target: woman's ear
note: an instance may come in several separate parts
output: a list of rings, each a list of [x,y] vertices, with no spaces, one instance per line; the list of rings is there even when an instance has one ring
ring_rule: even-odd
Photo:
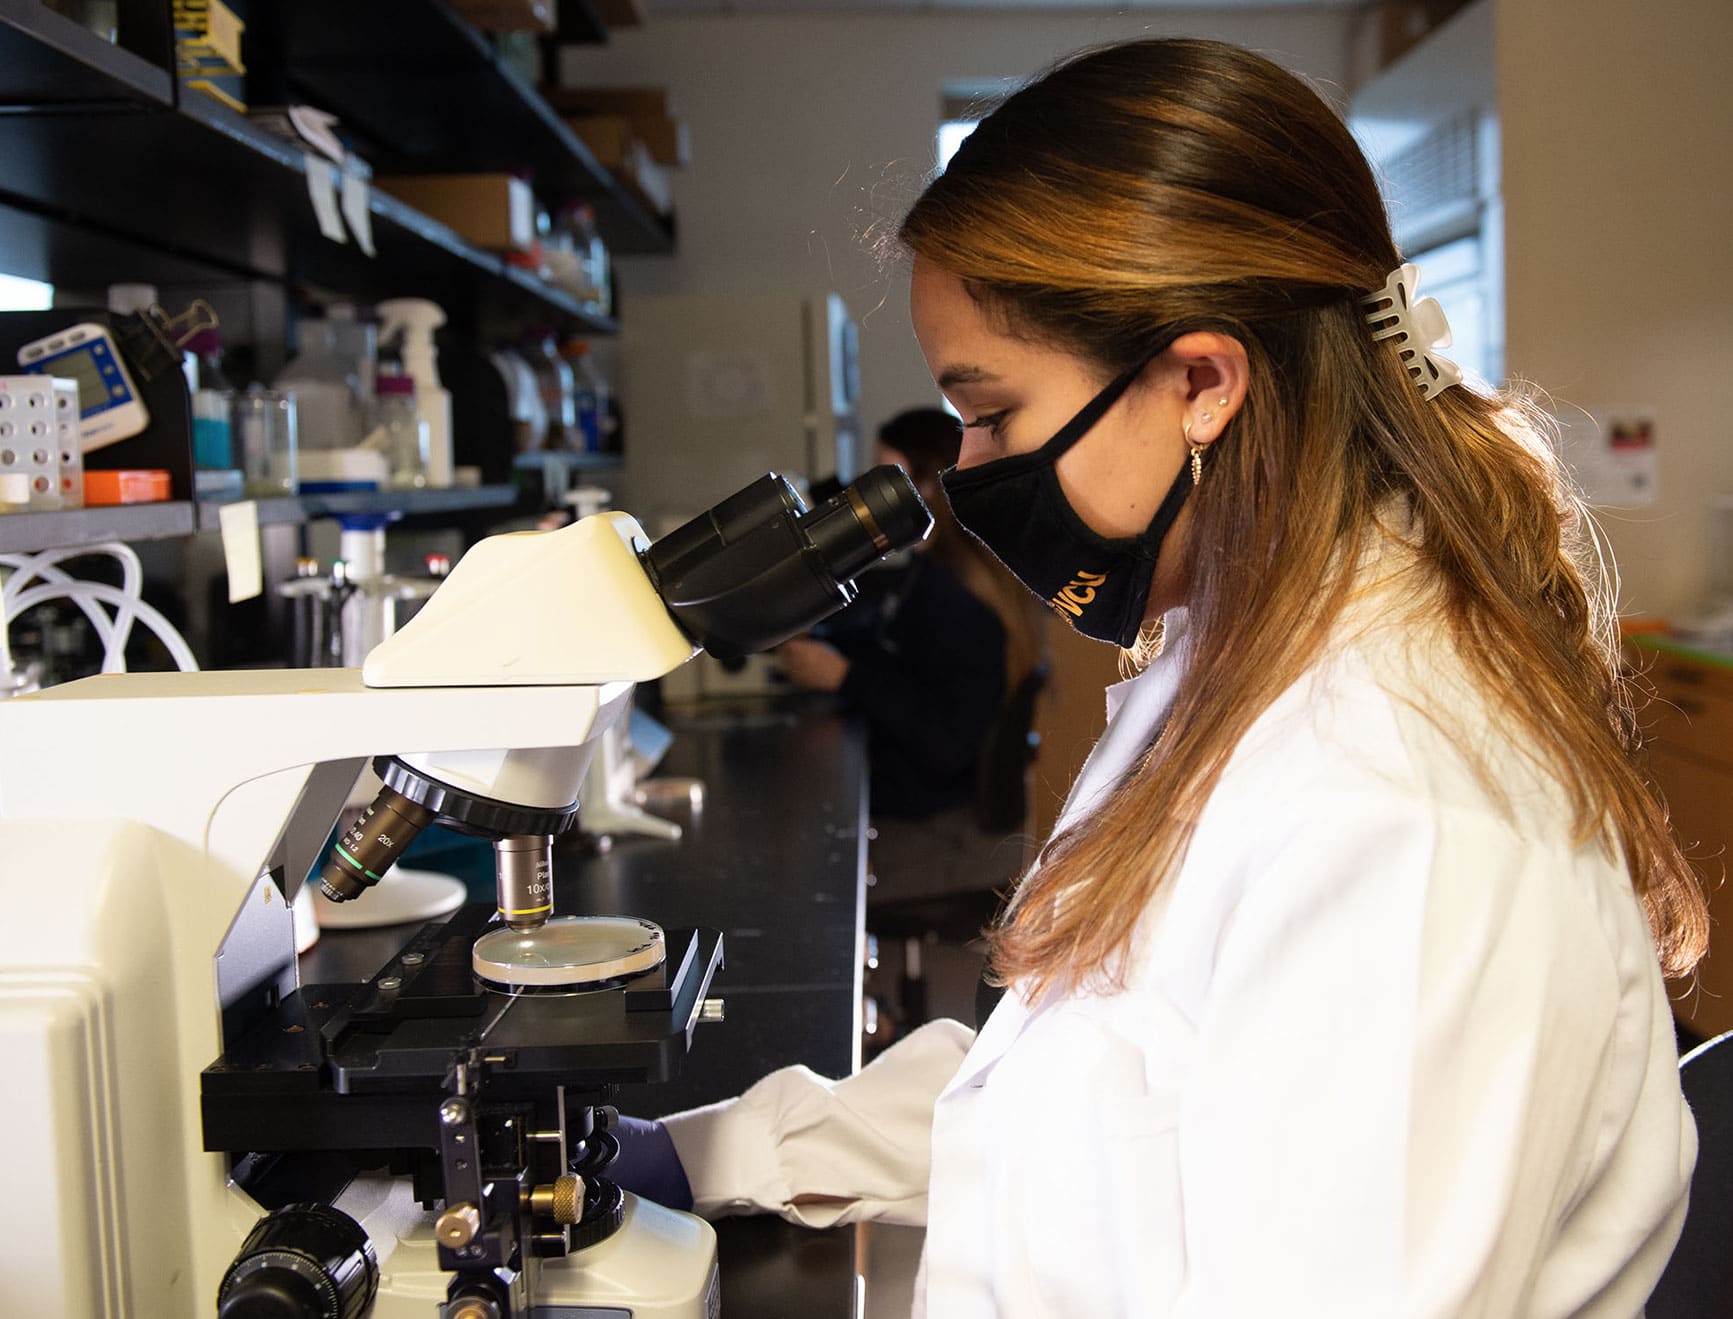
[[[1248,387],[1249,364],[1244,345],[1232,336],[1201,330],[1181,336],[1165,352],[1182,374],[1185,413],[1190,443],[1204,447],[1218,439],[1244,402]]]

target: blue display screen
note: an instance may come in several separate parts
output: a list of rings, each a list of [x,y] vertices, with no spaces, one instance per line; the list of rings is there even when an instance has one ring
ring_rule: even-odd
[[[60,353],[40,359],[30,365],[32,371],[75,381],[79,389],[80,417],[88,417],[135,400],[111,347],[106,341],[98,339],[84,342]]]

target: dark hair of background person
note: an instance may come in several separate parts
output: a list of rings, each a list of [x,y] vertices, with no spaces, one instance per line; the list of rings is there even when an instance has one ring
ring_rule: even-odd
[[[907,249],[956,277],[1010,333],[1035,336],[1096,364],[1103,382],[1138,361],[1151,345],[1188,328],[1221,331],[1245,345],[1250,367],[1246,400],[1212,450],[1205,481],[1193,497],[1188,586],[1190,668],[1154,752],[1101,809],[1052,840],[991,936],[995,974],[1041,989],[1121,977],[1131,938],[1155,888],[1176,870],[1202,806],[1249,725],[1317,659],[1348,599],[1358,558],[1378,538],[1378,513],[1399,495],[1419,518],[1415,619],[1438,619],[1491,701],[1493,734],[1516,730],[1497,750],[1526,752],[1561,784],[1579,841],[1622,847],[1667,972],[1681,975],[1701,957],[1708,925],[1703,897],[1669,830],[1666,810],[1634,762],[1639,740],[1621,664],[1613,594],[1586,515],[1522,399],[1455,387],[1425,401],[1390,344],[1371,339],[1359,299],[1379,289],[1400,260],[1372,173],[1342,119],[1302,80],[1263,57],[1226,44],[1188,40],[1141,40],[1080,54],[1012,96],[982,122],[907,214],[899,233]],[[1457,743],[1496,800],[1499,768],[1465,736]],[[1088,900],[1057,900],[1078,885]]]
[[[949,568],[977,598],[990,606],[1005,632],[1005,690],[1007,697],[1044,658],[1045,608],[1036,597],[954,520],[939,480],[940,473],[956,464],[962,439],[961,423],[955,416],[939,408],[914,408],[899,413],[880,427],[878,441],[908,460],[906,470],[933,515],[935,524],[926,548],[926,553]]]

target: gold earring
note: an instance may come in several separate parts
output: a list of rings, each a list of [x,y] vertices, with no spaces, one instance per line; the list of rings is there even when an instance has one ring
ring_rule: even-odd
[[[1225,396],[1218,399],[1218,407],[1226,407],[1230,400]]]
[[[1191,442],[1191,422],[1187,418],[1182,427],[1183,438],[1189,447],[1191,470],[1194,489],[1201,484],[1203,447]]]

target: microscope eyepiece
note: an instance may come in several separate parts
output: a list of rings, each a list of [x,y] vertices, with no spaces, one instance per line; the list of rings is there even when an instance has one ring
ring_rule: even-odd
[[[800,523],[833,576],[846,582],[884,555],[923,540],[933,524],[931,516],[903,470],[895,466],[882,466],[869,471],[857,481],[801,517]]]
[[[919,542],[931,530],[932,518],[906,473],[891,465],[875,469],[810,511],[784,477],[769,474],[651,545],[644,556],[647,570],[675,621],[696,643],[722,660],[772,648],[854,600],[853,576],[881,557]]]

